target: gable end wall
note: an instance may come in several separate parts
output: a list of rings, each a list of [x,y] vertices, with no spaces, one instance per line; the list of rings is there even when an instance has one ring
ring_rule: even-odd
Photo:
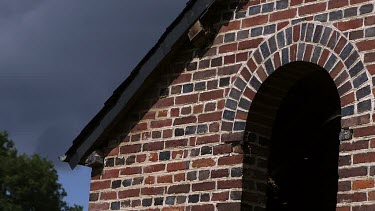
[[[220,13],[221,21],[215,25],[219,31],[209,48],[204,50],[196,50],[188,42],[175,57],[172,64],[164,65],[155,77],[155,84],[146,91],[143,96],[118,126],[104,149],[106,153],[105,164],[101,174],[93,174],[91,181],[89,210],[99,210],[216,211],[241,210],[243,154],[241,145],[244,139],[247,116],[252,101],[261,83],[278,67],[286,63],[299,60],[313,62],[327,69],[338,87],[344,117],[342,123],[343,127],[353,129],[353,138],[342,142],[340,147],[338,211],[375,210],[375,187],[374,183],[375,167],[375,137],[373,84],[375,73],[375,19],[374,0],[290,0],[270,1],[250,0],[240,5],[232,0]],[[325,30],[331,30],[326,44],[322,41]],[[344,49],[351,48],[350,54],[346,58]],[[305,37],[316,33],[318,37]],[[336,57],[335,62],[330,64],[331,58]],[[280,40],[280,32],[284,38],[284,42]],[[267,62],[269,57],[272,68]]]

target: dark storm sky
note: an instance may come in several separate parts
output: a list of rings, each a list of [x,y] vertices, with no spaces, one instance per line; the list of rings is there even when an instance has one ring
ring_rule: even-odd
[[[186,4],[186,0],[31,0],[0,0],[0,130],[7,130],[14,141],[19,151],[27,153],[39,153],[51,159],[56,165],[63,182],[69,194],[75,196],[74,188],[69,186],[69,180],[78,180],[83,178],[70,178],[67,165],[57,161],[58,156],[64,154],[80,131],[100,109],[105,101],[154,44],[167,27],[177,16]],[[73,175],[80,177],[79,171],[89,172],[81,167]],[[88,190],[85,189],[83,197],[88,198]]]

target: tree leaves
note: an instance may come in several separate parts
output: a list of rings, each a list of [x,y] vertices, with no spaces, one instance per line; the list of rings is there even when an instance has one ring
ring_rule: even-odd
[[[18,155],[13,143],[8,137],[7,132],[0,132],[0,159],[1,163],[0,168],[0,210],[9,211],[45,211],[43,210],[50,211],[82,211],[84,207],[76,205],[73,207],[68,206],[66,202],[63,199],[67,194],[60,183],[58,183],[58,176],[52,162],[35,154],[31,156],[24,154]]]

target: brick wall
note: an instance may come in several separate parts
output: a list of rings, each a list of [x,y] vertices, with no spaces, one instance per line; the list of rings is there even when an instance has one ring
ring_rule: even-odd
[[[249,122],[248,115],[253,100],[262,83],[278,68],[293,61],[303,61],[317,64],[327,70],[334,81],[341,99],[342,127],[353,129],[354,133],[352,139],[341,142],[340,146],[338,211],[375,210],[375,189],[374,182],[375,166],[375,129],[373,113],[374,102],[373,75],[375,71],[375,25],[374,0],[295,0],[267,1],[251,0],[244,3],[229,1],[227,7],[220,12],[220,20],[215,26],[218,32],[211,45],[206,50],[198,50],[186,43],[171,64],[163,65],[155,76],[155,82],[147,89],[131,111],[126,115],[113,132],[112,138],[106,142],[106,152],[105,165],[101,173],[92,175],[89,210],[204,210],[240,210],[243,185],[243,143],[249,139],[245,130]],[[260,128],[258,134],[267,133],[268,128]],[[264,165],[259,170],[266,172]]]

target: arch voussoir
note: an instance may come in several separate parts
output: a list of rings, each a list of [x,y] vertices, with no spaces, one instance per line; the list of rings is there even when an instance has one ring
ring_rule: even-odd
[[[272,74],[283,66],[291,62],[302,61],[312,63],[324,68],[329,74],[336,85],[341,102],[343,119],[348,118],[356,113],[367,112],[367,110],[361,108],[368,108],[369,99],[373,97],[371,93],[372,88],[366,68],[363,63],[356,47],[343,35],[333,27],[323,25],[313,22],[303,22],[283,29],[260,44],[258,49],[254,51],[240,71],[233,83],[226,102],[223,114],[224,121],[222,129],[225,131],[235,131],[243,129],[244,113],[250,105],[256,93],[264,81]]]

